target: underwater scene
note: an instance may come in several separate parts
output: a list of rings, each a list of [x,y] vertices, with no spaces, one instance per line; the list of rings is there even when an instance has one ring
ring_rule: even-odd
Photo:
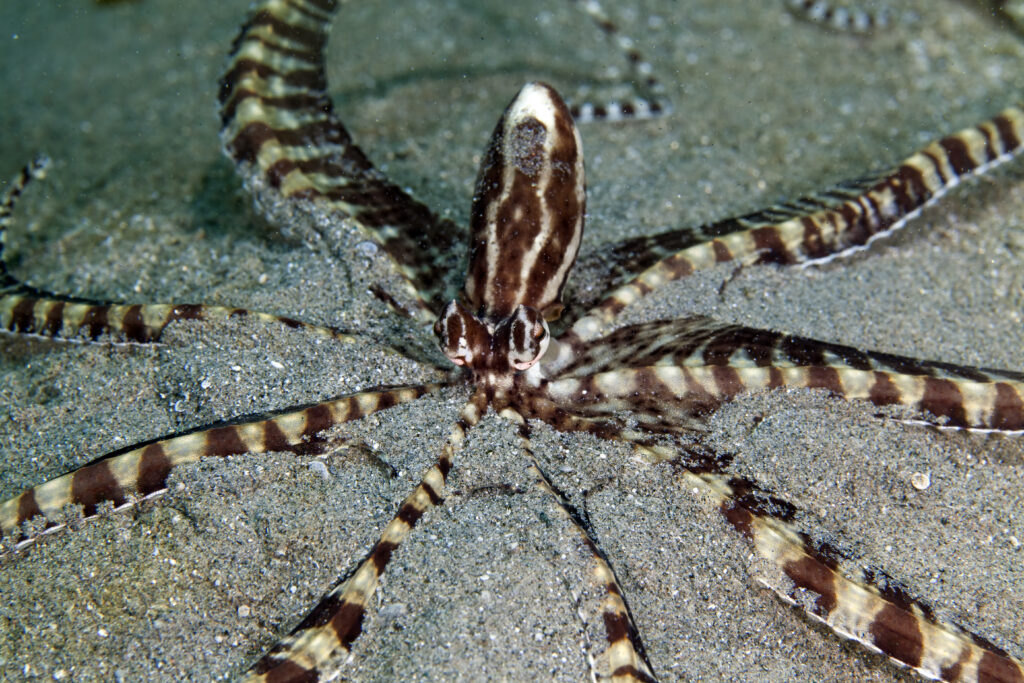
[[[858,5],[779,0],[366,1],[5,2],[0,9],[0,402],[0,680],[113,681],[517,680],[898,681],[1024,681],[1024,192],[1024,3],[980,0],[874,0]]]

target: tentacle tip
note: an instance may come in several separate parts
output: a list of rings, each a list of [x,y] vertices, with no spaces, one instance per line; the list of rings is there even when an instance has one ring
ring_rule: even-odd
[[[30,173],[34,179],[44,179],[48,170],[52,163],[52,158],[45,153],[40,152],[35,156],[30,164]]]

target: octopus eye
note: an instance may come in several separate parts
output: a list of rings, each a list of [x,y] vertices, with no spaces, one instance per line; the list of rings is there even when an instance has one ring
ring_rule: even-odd
[[[540,313],[534,309],[521,304],[505,323],[508,327],[508,360],[511,367],[516,370],[526,370],[535,364],[544,354],[549,344],[550,334],[546,323]]]
[[[483,324],[472,315],[457,301],[452,300],[445,308],[434,324],[434,331],[442,351],[457,366],[473,366],[476,361],[486,356],[491,341]]]

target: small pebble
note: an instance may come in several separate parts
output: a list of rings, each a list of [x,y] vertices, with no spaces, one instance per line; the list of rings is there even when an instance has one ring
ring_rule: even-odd
[[[251,616],[251,608],[246,605],[242,605],[238,607],[237,613],[240,618],[247,618]]]
[[[321,476],[325,481],[330,479],[330,474],[324,462],[319,460],[316,460],[309,463],[309,468]]]
[[[914,488],[921,491],[927,490],[931,484],[930,473],[914,472],[911,477],[911,483]]]
[[[377,245],[371,241],[363,241],[356,245],[355,250],[361,255],[365,257],[369,257],[373,256],[377,253],[378,249]]]

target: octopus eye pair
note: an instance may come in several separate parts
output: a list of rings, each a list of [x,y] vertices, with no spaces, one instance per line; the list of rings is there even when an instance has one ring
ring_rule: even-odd
[[[435,323],[434,330],[438,338],[441,349],[452,362],[460,366],[487,366],[493,353],[504,354],[513,370],[525,370],[534,365],[545,354],[550,341],[550,333],[544,318],[536,309],[520,304],[514,310],[512,314],[501,320],[491,333],[485,324],[456,301],[452,301],[445,308]]]

